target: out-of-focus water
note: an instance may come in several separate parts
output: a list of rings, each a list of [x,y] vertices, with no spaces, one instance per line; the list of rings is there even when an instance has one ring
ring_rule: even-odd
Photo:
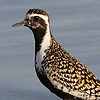
[[[45,10],[49,13],[50,17],[51,30],[54,36],[59,43],[70,53],[77,58],[83,63],[100,79],[100,0],[65,0],[66,1],[60,0],[56,0],[52,1],[48,0],[22,0],[24,1],[18,0],[1,0],[0,3],[0,100],[60,100],[60,98],[49,92],[49,90],[44,87],[39,81],[36,75],[33,62],[34,60],[34,41],[32,33],[28,28],[22,27],[16,28],[12,28],[11,25],[21,20],[25,17],[25,13],[31,8],[41,8]]]

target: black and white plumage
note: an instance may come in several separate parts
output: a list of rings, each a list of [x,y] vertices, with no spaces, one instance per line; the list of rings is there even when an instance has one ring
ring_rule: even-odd
[[[32,31],[34,35],[35,41],[35,67],[37,75],[40,80],[50,91],[54,93],[58,96],[62,98],[64,100],[74,99],[77,100],[100,100],[100,82],[85,66],[79,61],[71,55],[63,48],[59,45],[52,35],[50,30],[49,17],[47,13],[43,10],[39,9],[30,9],[27,13],[25,19],[21,22],[14,24],[13,27],[21,26],[25,26],[30,28]]]

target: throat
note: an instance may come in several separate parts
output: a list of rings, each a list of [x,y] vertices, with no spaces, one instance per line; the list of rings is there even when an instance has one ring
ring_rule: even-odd
[[[51,36],[49,25],[48,24],[46,28],[40,28],[32,29],[34,35],[35,41],[35,55],[40,51],[44,51],[49,45],[50,44]]]
[[[40,50],[42,41],[43,41],[43,39],[46,34],[46,30],[44,29],[39,29],[41,28],[32,30],[33,32],[33,33],[35,40],[35,54]]]

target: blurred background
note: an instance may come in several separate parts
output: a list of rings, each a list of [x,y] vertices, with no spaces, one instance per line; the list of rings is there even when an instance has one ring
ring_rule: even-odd
[[[100,79],[100,0],[64,0],[52,0],[54,1],[48,0],[0,0],[0,100],[62,100],[53,94],[40,83],[37,77],[35,72],[34,61],[34,38],[31,31],[28,28],[24,27],[12,28],[11,25],[24,19],[26,12],[30,9],[35,8],[39,8],[43,9],[48,12],[48,13],[50,17],[50,21],[51,31],[56,40],[72,55],[78,59],[84,64]]]

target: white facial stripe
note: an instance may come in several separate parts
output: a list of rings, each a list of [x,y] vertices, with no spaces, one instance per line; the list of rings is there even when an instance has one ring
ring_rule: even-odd
[[[28,14],[27,13],[26,18],[30,18],[35,16],[39,16],[40,18],[44,19],[47,25],[48,25],[49,22],[47,21],[49,21],[48,16],[39,14]]]

